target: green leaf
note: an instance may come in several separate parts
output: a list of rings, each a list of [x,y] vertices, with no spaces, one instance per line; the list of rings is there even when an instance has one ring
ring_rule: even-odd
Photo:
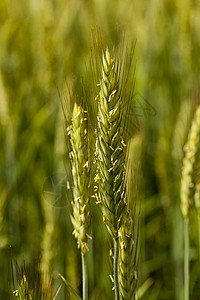
[[[58,276],[59,275],[63,281],[67,286],[72,294],[77,298],[75,299],[82,300],[82,299],[77,293],[68,280],[66,280],[59,272]]]
[[[62,283],[57,290],[55,295],[53,299],[54,300],[55,300],[60,291],[62,287]]]
[[[152,278],[148,278],[142,285],[142,287],[141,285],[136,293],[136,300],[137,300],[141,299],[146,292],[151,286],[153,284],[153,280]]]

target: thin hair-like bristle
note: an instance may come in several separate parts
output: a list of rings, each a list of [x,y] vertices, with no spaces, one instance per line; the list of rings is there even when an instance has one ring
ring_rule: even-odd
[[[51,300],[59,294],[57,293],[54,297],[52,281],[52,276],[49,274],[43,274],[40,270],[39,260],[36,260],[34,264],[26,266],[24,258],[21,267],[18,263],[16,259],[13,265],[13,259],[11,259],[11,263],[12,277],[13,284],[11,292],[11,299],[15,299],[24,300],[28,299],[36,300],[40,299],[41,300]]]

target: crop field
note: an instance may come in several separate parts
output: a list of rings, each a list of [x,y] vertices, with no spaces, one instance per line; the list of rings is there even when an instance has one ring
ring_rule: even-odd
[[[70,299],[95,300],[200,300],[200,2],[196,0],[126,0],[122,1],[94,0],[0,0],[0,300],[66,300]]]

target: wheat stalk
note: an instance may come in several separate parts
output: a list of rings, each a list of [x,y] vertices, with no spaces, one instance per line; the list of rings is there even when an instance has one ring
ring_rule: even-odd
[[[97,204],[101,204],[103,215],[103,221],[106,225],[110,234],[114,240],[114,271],[115,293],[116,299],[120,299],[119,293],[118,270],[119,248],[119,230],[123,222],[123,218],[126,211],[126,185],[125,172],[126,146],[123,140],[122,123],[123,123],[121,111],[122,111],[122,100],[120,96],[118,66],[115,60],[112,58],[107,48],[103,56],[102,71],[102,78],[100,84],[100,91],[97,97],[98,105],[98,123],[97,130],[96,151],[97,173],[95,179],[97,184],[95,187],[97,202]]]
[[[68,134],[70,137],[70,143],[71,147],[70,158],[72,171],[73,181],[73,202],[72,200],[73,213],[71,216],[72,223],[74,227],[73,233],[77,239],[78,247],[81,248],[82,265],[83,287],[83,298],[84,300],[88,299],[88,284],[87,269],[86,254],[88,250],[88,240],[90,232],[91,222],[90,198],[89,191],[89,175],[88,152],[88,144],[87,121],[87,112],[80,106],[75,103],[72,115],[71,125],[67,129]]]
[[[185,300],[189,300],[189,215],[190,209],[193,204],[195,199],[196,204],[198,207],[198,182],[197,169],[199,165],[200,145],[200,105],[196,111],[189,133],[187,142],[184,148],[185,154],[183,161],[182,175],[181,182],[181,194],[180,192],[181,200],[181,209],[184,219],[184,238],[185,242],[184,253],[184,262],[185,294]],[[196,186],[196,192],[194,191]]]

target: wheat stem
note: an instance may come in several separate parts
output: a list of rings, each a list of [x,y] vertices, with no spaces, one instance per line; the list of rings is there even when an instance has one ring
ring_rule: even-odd
[[[122,138],[122,120],[121,109],[122,101],[120,97],[117,69],[117,64],[114,59],[112,59],[108,50],[108,48],[103,56],[102,71],[102,77],[100,85],[100,90],[98,102],[98,118],[96,152],[97,170],[97,174],[95,181],[98,185],[97,187],[98,193],[96,193],[97,203],[101,203],[103,214],[103,221],[107,226],[108,230],[114,241],[114,260],[113,265],[114,273],[115,295],[116,300],[120,299],[118,271],[119,251],[119,230],[122,224],[126,204],[125,199],[126,195],[125,190],[125,168],[126,146]]]
[[[185,300],[189,300],[189,221],[186,217],[184,220],[184,290]]]
[[[81,254],[82,266],[82,296],[83,300],[88,300],[88,276],[87,265],[87,261],[86,254],[81,253],[83,254]]]
[[[118,238],[114,239],[116,238],[112,239],[114,240],[114,262],[113,266],[114,272],[114,277],[115,293],[115,300],[120,300],[119,282],[118,271],[119,254],[119,240]]]
[[[199,165],[200,141],[200,106],[198,106],[195,113],[189,133],[187,142],[184,148],[185,154],[183,161],[182,175],[181,182],[181,208],[184,219],[184,243],[185,241],[184,248],[184,288],[185,300],[189,300],[189,226],[190,208],[195,204],[198,211],[200,207],[200,185],[198,177],[196,174]]]
[[[87,111],[83,109],[83,107],[75,103],[72,115],[71,126],[67,127],[67,131],[69,138],[71,151],[69,157],[70,157],[73,180],[73,198],[72,205],[73,213],[71,216],[71,220],[74,227],[73,233],[76,237],[78,246],[81,250],[82,272],[82,294],[83,300],[88,300],[88,280],[87,263],[86,254],[89,249],[88,246],[88,240],[91,227],[91,213],[90,202],[89,187],[90,183],[89,180],[90,176],[89,176],[88,147],[87,116]]]
[[[128,76],[124,70],[125,66],[123,62],[123,56],[121,61],[117,54],[113,59],[111,56],[107,48],[103,55],[101,70],[102,74],[102,77],[98,85],[100,88],[99,94],[95,99],[97,102],[98,110],[96,135],[97,133],[96,144],[96,157],[97,173],[95,179],[95,195],[98,202],[95,202],[101,206],[103,214],[103,221],[106,225],[109,232],[114,242],[114,260],[113,264],[114,276],[115,299],[120,300],[120,288],[121,282],[119,279],[119,257],[120,253],[119,246],[119,232],[124,222],[127,211],[127,202],[126,204],[127,190],[126,163],[127,153],[127,146],[124,140],[127,117],[123,117],[126,112],[123,106],[126,99],[124,92],[125,93]]]

